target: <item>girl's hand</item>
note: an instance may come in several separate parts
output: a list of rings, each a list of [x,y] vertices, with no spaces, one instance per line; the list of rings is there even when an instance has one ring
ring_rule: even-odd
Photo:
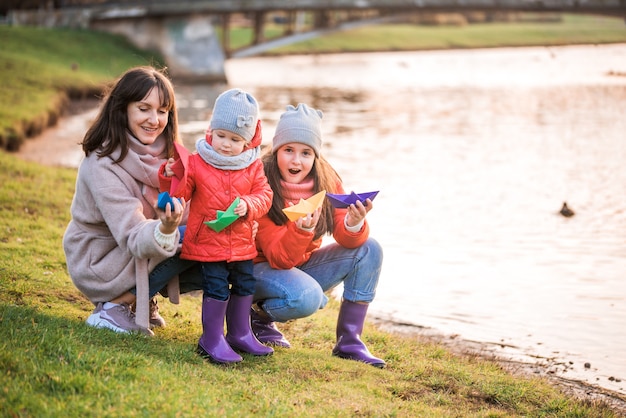
[[[259,225],[257,221],[255,219],[252,224],[252,239],[255,240],[256,238],[257,232],[258,234],[258,229]]]
[[[350,227],[356,226],[364,220],[367,214],[373,207],[372,201],[367,198],[365,206],[362,202],[358,201],[354,204],[352,204],[348,207],[348,211],[346,217],[346,224]]]
[[[164,234],[170,234],[174,232],[177,228],[182,220],[184,211],[186,204],[185,200],[183,198],[179,199],[175,198],[171,200],[174,202],[174,207],[172,208],[170,203],[167,203],[164,210],[156,209],[162,224],[159,225],[160,231]]]
[[[173,170],[171,168],[175,161],[173,158],[169,158],[165,166],[165,173],[164,173],[166,177],[172,177],[174,174]]]
[[[234,212],[237,215],[242,217],[246,215],[247,211],[247,203],[242,199],[241,198],[239,204],[235,207]]]
[[[297,228],[305,230],[310,230],[315,228],[319,220],[321,213],[321,207],[315,210],[312,214],[309,214],[295,221]]]

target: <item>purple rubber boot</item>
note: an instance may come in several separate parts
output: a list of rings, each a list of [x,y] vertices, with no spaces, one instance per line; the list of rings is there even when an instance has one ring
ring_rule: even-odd
[[[260,343],[252,332],[250,317],[253,295],[244,296],[236,295],[231,295],[226,313],[227,332],[226,336],[226,340],[233,349],[251,354],[257,356],[262,356],[271,355],[274,351],[272,348]]]
[[[290,348],[291,346],[289,342],[278,329],[273,321],[269,318],[265,318],[253,309],[251,309],[251,327],[254,334],[261,343],[271,346],[277,346],[286,348]]]
[[[233,350],[224,337],[224,320],[227,308],[228,301],[222,301],[210,298],[204,298],[202,306],[202,319],[203,333],[199,340],[196,352],[213,363],[223,364],[242,362],[242,357],[235,352]]]
[[[369,351],[360,338],[363,328],[364,322],[368,308],[368,304],[361,304],[343,300],[341,304],[336,330],[337,336],[337,342],[332,352],[333,355],[341,358],[359,361],[366,363],[379,368],[387,366],[384,360],[374,357]]]

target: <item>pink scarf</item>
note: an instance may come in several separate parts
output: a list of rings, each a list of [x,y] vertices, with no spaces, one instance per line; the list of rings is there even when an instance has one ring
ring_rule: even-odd
[[[307,199],[313,195],[314,181],[313,179],[307,179],[302,182],[297,184],[293,183],[288,183],[282,180],[281,181],[282,195],[285,200],[285,204],[287,207],[289,202],[296,204],[302,199]]]

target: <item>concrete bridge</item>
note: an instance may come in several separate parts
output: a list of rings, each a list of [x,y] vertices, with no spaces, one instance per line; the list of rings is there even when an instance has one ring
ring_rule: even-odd
[[[165,57],[171,75],[178,79],[210,81],[226,81],[224,63],[226,58],[258,53],[277,44],[317,36],[325,32],[380,22],[392,15],[423,13],[479,12],[490,13],[506,12],[571,13],[626,17],[626,0],[177,0],[59,0],[59,8],[33,11],[11,11],[8,19],[15,24],[34,24],[52,27],[56,26],[89,28],[123,35],[140,48],[157,50]],[[252,45],[236,52],[230,47],[229,32],[233,16],[248,15],[253,27]],[[283,36],[268,42],[263,36],[264,26],[269,13],[279,13],[285,28]],[[311,29],[304,33],[297,29],[298,12],[312,12],[315,18]],[[215,28],[221,27],[221,42]]]

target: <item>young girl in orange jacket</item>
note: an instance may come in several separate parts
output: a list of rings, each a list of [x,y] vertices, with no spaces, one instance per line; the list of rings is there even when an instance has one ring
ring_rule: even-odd
[[[273,322],[282,322],[311,315],[326,304],[327,298],[324,293],[342,282],[344,287],[336,331],[337,341],[332,353],[338,357],[360,361],[379,367],[385,367],[385,361],[372,355],[360,338],[369,303],[374,299],[383,260],[382,247],[370,237],[366,214],[373,209],[372,201],[357,202],[344,209],[334,208],[327,199],[320,208],[294,221],[290,221],[282,210],[322,191],[337,194],[345,193],[339,176],[321,154],[322,145],[321,128],[322,112],[302,103],[295,107],[289,105],[278,122],[271,150],[262,157],[266,176],[274,193],[271,209],[268,214],[260,219],[256,242],[259,255],[255,260],[254,273],[257,280],[254,311],[252,315],[252,328],[260,342],[289,348],[290,344]],[[334,243],[322,247],[322,236],[333,235]]]

